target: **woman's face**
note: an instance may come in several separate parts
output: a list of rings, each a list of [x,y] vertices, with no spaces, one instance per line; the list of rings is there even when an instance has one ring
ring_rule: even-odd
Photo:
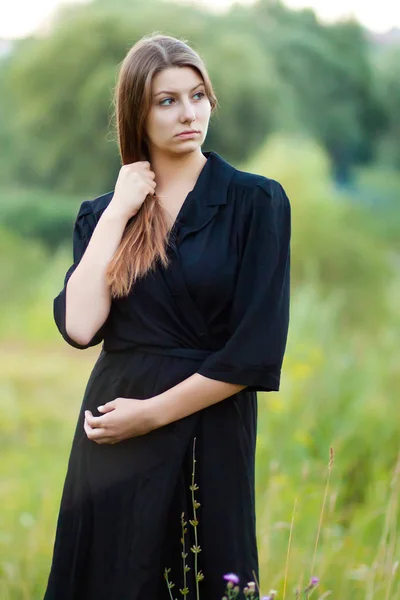
[[[155,75],[152,84],[152,103],[145,124],[150,154],[155,150],[172,154],[183,154],[187,152],[191,152],[201,146],[206,138],[211,111],[211,105],[206,93],[205,87],[202,78],[196,70],[189,67],[171,67]],[[186,130],[194,130],[199,133],[189,137],[178,136]]]

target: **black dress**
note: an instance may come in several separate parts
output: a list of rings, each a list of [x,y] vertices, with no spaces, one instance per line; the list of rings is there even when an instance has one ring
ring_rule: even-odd
[[[198,567],[205,575],[199,586],[202,600],[220,600],[225,589],[224,573],[236,572],[242,586],[253,579],[252,570],[259,578],[255,513],[254,468],[257,422],[257,391],[278,391],[289,323],[290,251],[290,203],[280,183],[270,178],[238,170],[214,152],[202,152],[207,159],[193,190],[188,194],[173,226],[169,250],[171,263],[168,269],[160,267],[136,284],[127,298],[114,300],[106,322],[87,345],[78,345],[65,331],[66,283],[82,257],[98,220],[113,196],[112,192],[82,203],[74,227],[74,263],[65,276],[64,287],[54,301],[54,318],[61,334],[70,345],[81,349],[104,342],[87,384],[73,440],[59,513],[52,564],[44,600],[167,600],[170,596],[163,578],[164,567],[172,568],[168,576],[175,584],[173,599],[182,597],[181,512],[187,521],[192,518],[191,485],[193,440],[196,436],[196,472],[199,546]],[[122,396],[144,400],[165,391],[197,372],[209,378],[248,386],[242,391],[218,403],[149,433],[114,444],[98,444],[88,439],[83,428],[84,410],[89,409],[98,417],[97,406]],[[187,524],[188,599],[195,598],[193,553],[188,549],[194,544],[193,527]]]

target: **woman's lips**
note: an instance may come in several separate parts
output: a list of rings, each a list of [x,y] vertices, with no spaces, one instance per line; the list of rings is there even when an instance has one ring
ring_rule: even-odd
[[[200,134],[198,133],[200,132],[196,132],[197,131],[193,132],[185,133],[178,134],[177,138],[178,137],[184,138],[189,137],[193,137]]]

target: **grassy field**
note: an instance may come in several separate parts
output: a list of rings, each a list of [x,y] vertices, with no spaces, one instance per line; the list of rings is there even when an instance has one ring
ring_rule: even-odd
[[[261,570],[261,589],[264,594],[271,587],[291,598],[297,585],[306,584],[311,574],[320,577],[321,583],[314,595],[321,598],[331,595],[342,600],[397,599],[400,595],[396,572],[399,549],[398,501],[399,481],[395,467],[399,448],[398,437],[400,417],[396,409],[399,387],[399,348],[394,321],[376,331],[373,339],[359,332],[347,336],[335,326],[335,306],[318,299],[313,291],[305,287],[296,293],[292,311],[292,321],[281,392],[259,394],[259,426],[257,464],[257,515]],[[87,379],[101,346],[81,352],[68,347],[60,337],[52,343],[3,343],[0,350],[1,461],[0,466],[1,495],[0,532],[0,600],[40,600],[48,573],[59,503],[73,431]],[[330,448],[334,451],[334,461],[328,488],[326,488]],[[287,561],[289,534],[291,538],[290,556]],[[325,509],[319,521],[326,491]],[[315,545],[318,528],[320,532],[317,549]]]
[[[0,600],[19,599],[41,599],[54,535],[55,523],[72,435],[77,412],[94,355],[87,353],[83,357],[61,344],[51,347],[41,348],[36,345],[19,345],[3,344],[0,349],[1,377],[0,407],[2,415],[0,477],[1,484],[0,539]]]

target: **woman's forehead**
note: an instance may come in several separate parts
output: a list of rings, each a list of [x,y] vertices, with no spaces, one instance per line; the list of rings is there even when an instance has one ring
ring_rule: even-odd
[[[156,74],[153,79],[152,84],[152,89],[154,94],[160,93],[162,91],[174,91],[178,93],[190,92],[197,86],[203,83],[203,79],[195,69],[190,67],[170,67]]]

